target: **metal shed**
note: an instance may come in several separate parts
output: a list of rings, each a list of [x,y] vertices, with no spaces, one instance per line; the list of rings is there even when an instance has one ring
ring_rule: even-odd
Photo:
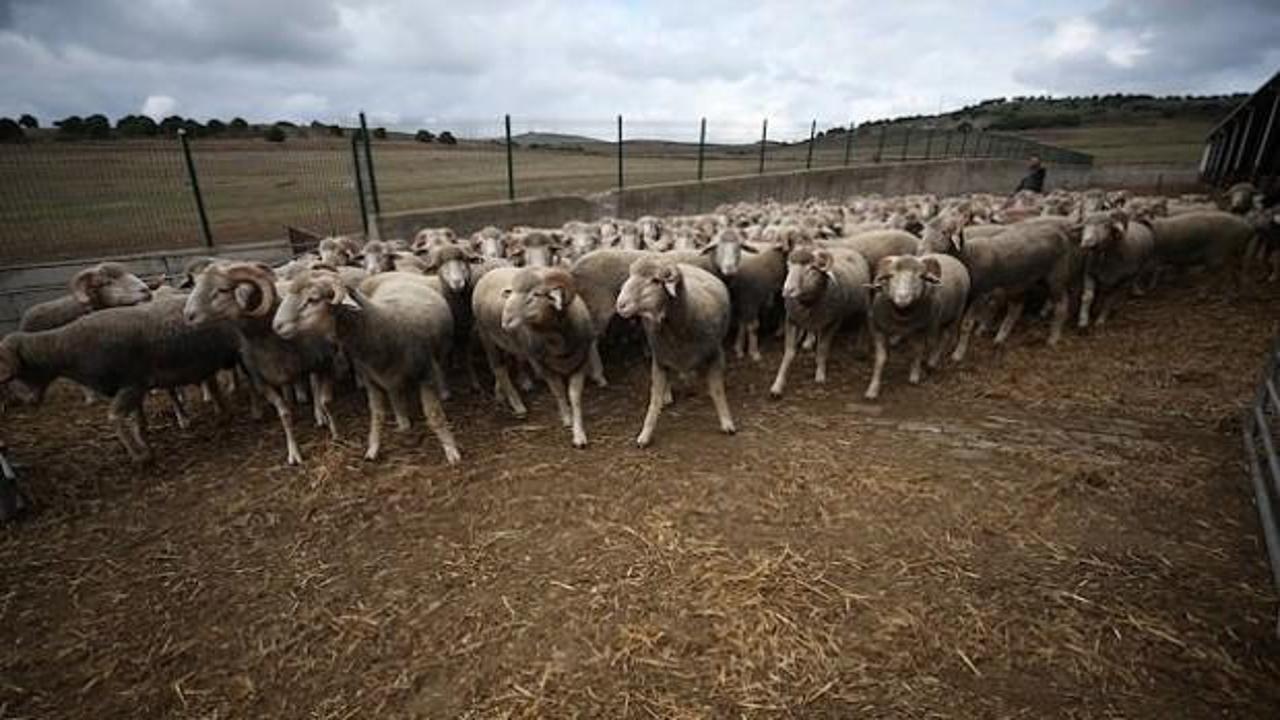
[[[1242,181],[1252,181],[1261,188],[1273,188],[1280,171],[1280,129],[1276,128],[1280,115],[1280,72],[1279,71],[1212,129],[1207,137],[1200,165],[1201,177],[1208,183],[1220,186]]]

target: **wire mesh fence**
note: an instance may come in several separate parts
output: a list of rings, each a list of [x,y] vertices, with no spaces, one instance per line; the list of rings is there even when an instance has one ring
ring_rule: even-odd
[[[350,120],[289,128],[273,142],[258,131],[235,137],[210,137],[184,138],[63,142],[49,141],[0,146],[0,259],[8,264],[262,242],[285,236],[286,225],[321,234],[359,233],[378,214],[565,194],[585,194],[658,183],[707,181],[733,176],[818,170],[864,164],[977,157],[1022,157],[1036,152],[1050,162],[1090,162],[1089,156],[1012,137],[982,132],[881,123],[860,126],[832,121],[630,121],[618,116],[586,120],[561,120],[518,117],[432,120],[432,130],[408,128],[362,130]]]

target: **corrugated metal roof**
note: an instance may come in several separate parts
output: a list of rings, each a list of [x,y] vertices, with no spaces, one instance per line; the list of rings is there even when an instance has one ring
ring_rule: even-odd
[[[1212,128],[1206,137],[1211,138],[1218,133],[1241,112],[1256,101],[1262,95],[1280,84],[1280,71],[1277,71],[1271,78],[1264,83],[1248,98],[1235,107],[1226,117]]]

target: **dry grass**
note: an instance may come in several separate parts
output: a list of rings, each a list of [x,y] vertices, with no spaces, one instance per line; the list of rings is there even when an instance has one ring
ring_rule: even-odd
[[[6,417],[6,441],[30,467],[26,484],[43,509],[37,518],[0,531],[5,583],[0,593],[0,717],[242,717],[699,718],[1272,717],[1280,695],[1280,659],[1272,637],[1276,607],[1231,423],[1274,329],[1275,290],[1259,301],[1194,300],[1196,287],[1184,284],[1121,306],[1111,326],[1048,352],[1035,322],[1002,354],[981,346],[975,358],[914,389],[905,385],[905,362],[892,358],[882,405],[856,401],[867,378],[865,358],[841,343],[829,387],[814,386],[802,360],[785,401],[765,396],[779,349],[766,346],[767,368],[734,363],[728,379],[740,434],[720,436],[705,396],[678,396],[647,452],[630,446],[644,406],[645,372],[632,361],[613,357],[614,386],[587,394],[588,450],[573,451],[544,392],[523,424],[465,392],[448,408],[467,455],[461,468],[448,468],[420,431],[393,437],[384,463],[363,464],[356,441],[333,447],[322,432],[304,429],[305,469],[287,469],[275,423],[218,426],[205,414],[185,433],[154,408],[155,442],[165,462],[141,473],[126,466],[97,409],[82,409],[69,391],[41,412],[20,408]],[[348,392],[338,408],[349,438],[358,437],[364,404]]]

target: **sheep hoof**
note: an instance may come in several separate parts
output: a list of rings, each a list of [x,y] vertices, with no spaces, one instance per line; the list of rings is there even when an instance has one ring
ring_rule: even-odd
[[[640,448],[644,448],[648,447],[651,443],[651,436],[642,433],[636,440],[636,445]]]
[[[595,385],[600,388],[604,388],[608,387],[608,380],[603,376],[593,377],[592,379]]]
[[[771,387],[769,393],[771,398],[776,400],[782,398],[784,393],[783,388],[779,387]]]
[[[864,394],[864,398],[869,401],[873,401],[877,400],[879,392],[878,390],[874,390],[868,389]]]
[[[731,435],[736,435],[736,426],[731,422],[721,423],[721,430],[724,434]]]
[[[763,358],[760,352],[752,352],[750,356],[751,361],[757,363],[762,362]]]
[[[460,452],[456,447],[450,446],[443,447],[446,463],[450,465],[457,465],[461,460],[461,456]]]
[[[9,487],[0,491],[0,523],[5,523],[15,520],[31,509],[31,503],[21,490],[15,487]]]
[[[378,456],[378,451],[374,449],[369,449],[364,455],[364,459],[371,462],[377,460]]]
[[[573,446],[578,449],[582,449],[586,448],[588,444],[588,439],[584,436],[579,437],[575,437],[572,442]]]

